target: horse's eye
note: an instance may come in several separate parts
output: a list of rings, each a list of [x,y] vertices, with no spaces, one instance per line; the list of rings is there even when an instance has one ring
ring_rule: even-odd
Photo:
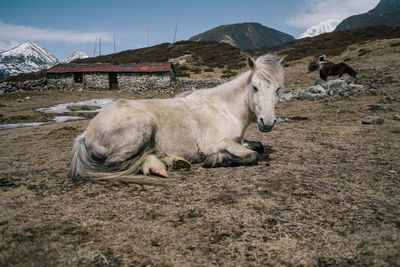
[[[253,90],[254,92],[258,92],[260,90],[255,86],[253,86]]]

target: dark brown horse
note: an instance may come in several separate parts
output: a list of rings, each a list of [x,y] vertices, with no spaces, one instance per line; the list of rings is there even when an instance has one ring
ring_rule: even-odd
[[[346,73],[355,78],[356,78],[357,72],[352,69],[351,67],[346,64],[342,62],[337,64],[331,63],[333,62],[329,62],[323,66],[320,70],[320,78],[326,81],[328,76],[332,76],[339,75],[339,77]]]

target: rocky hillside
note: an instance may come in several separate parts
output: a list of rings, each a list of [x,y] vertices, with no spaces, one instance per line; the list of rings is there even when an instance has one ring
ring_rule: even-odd
[[[258,49],[262,47],[271,47],[283,44],[294,40],[293,36],[284,33],[271,28],[266,27],[258,23],[244,23],[240,24],[233,24],[220,26],[190,38],[189,41],[214,41],[223,42],[242,49]]]
[[[400,38],[400,27],[379,26],[375,27],[344,31],[327,33],[310,38],[302,39],[274,49],[279,53],[287,56],[287,61],[290,61],[303,58],[310,56],[318,56],[324,54],[328,56],[333,56],[338,55],[348,48],[349,45],[360,44],[370,41],[385,39]],[[264,52],[270,51],[272,50],[264,50]]]
[[[400,0],[381,0],[379,4],[373,9],[366,13],[349,17],[344,20],[336,27],[335,31],[342,31],[347,30],[364,28],[374,26],[384,25],[391,26],[396,26],[400,25]]]

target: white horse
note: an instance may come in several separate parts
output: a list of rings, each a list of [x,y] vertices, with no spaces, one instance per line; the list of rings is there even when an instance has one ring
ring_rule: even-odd
[[[170,99],[132,100],[118,100],[109,105],[91,120],[86,131],[76,139],[72,153],[69,174],[74,180],[81,179],[101,181],[122,181],[143,184],[157,184],[170,179],[160,179],[153,176],[168,177],[168,168],[181,169],[189,169],[191,163],[204,162],[202,167],[220,167],[257,164],[260,155],[255,151],[263,150],[261,143],[242,140],[246,129],[251,122],[257,120],[259,131],[270,132],[276,122],[274,111],[277,100],[277,91],[284,86],[283,60],[269,54],[259,57],[256,61],[249,56],[247,60],[249,70],[232,80],[214,88],[197,90],[185,95]]]

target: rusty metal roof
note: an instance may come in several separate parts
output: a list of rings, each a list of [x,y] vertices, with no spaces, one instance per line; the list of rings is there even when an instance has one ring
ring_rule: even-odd
[[[47,73],[61,73],[94,72],[130,72],[141,73],[164,72],[173,71],[173,67],[172,63],[168,62],[160,62],[158,63],[151,63],[129,64],[59,64],[47,70]]]

